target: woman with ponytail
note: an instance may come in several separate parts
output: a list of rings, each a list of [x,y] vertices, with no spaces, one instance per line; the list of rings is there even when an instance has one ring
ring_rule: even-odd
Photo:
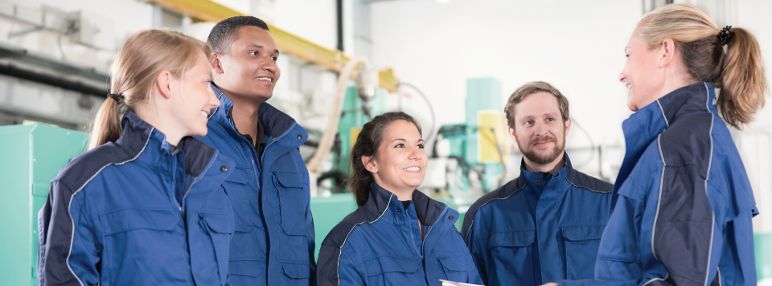
[[[764,103],[767,90],[758,43],[749,31],[738,27],[719,27],[703,12],[694,7],[676,4],[662,7],[644,16],[637,25],[625,49],[627,61],[619,79],[628,89],[628,107],[635,113],[623,123],[626,145],[626,153],[614,187],[613,212],[601,240],[595,271],[597,279],[615,285],[756,285],[751,218],[758,213],[746,172],[727,125],[739,128],[752,121],[753,115]]]
[[[390,112],[375,117],[362,128],[352,149],[349,187],[354,194],[359,208],[332,229],[323,242],[319,254],[317,273],[318,285],[438,285],[441,279],[464,282],[481,283],[481,279],[463,239],[454,226],[459,214],[441,203],[430,198],[417,189],[424,179],[427,160],[420,128],[411,116],[402,112]]]
[[[232,208],[226,194],[220,185],[232,167],[230,161],[193,137],[207,134],[207,116],[220,104],[210,88],[211,70],[206,57],[208,50],[204,43],[176,32],[156,30],[149,30],[135,34],[129,38],[115,58],[111,80],[111,90],[96,117],[89,151],[69,163],[53,181],[47,201],[40,212],[38,276],[41,285],[225,285],[228,274],[228,261],[230,238],[233,232]]]

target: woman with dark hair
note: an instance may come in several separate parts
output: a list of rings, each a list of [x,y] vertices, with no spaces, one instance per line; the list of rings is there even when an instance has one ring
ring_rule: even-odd
[[[614,208],[601,240],[595,271],[596,279],[609,281],[614,285],[756,285],[751,218],[758,213],[746,172],[726,124],[739,128],[752,120],[753,113],[763,105],[767,89],[758,44],[752,34],[745,29],[728,26],[720,28],[705,13],[694,7],[676,4],[664,6],[644,16],[637,25],[625,49],[627,61],[619,80],[629,89],[628,106],[634,113],[623,124],[627,150],[614,187]]]
[[[330,232],[322,244],[319,255],[317,276],[319,285],[440,285],[440,279],[463,282],[480,283],[480,278],[468,250],[454,225],[459,213],[432,199],[416,189],[424,179],[427,160],[420,128],[412,117],[402,112],[391,112],[376,117],[363,127],[352,150],[350,188],[355,195],[359,208],[349,215]]]

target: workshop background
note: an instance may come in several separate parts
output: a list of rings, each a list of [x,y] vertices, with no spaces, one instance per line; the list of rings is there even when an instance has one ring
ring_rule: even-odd
[[[348,173],[347,159],[354,139],[361,126],[375,115],[401,109],[415,116],[422,125],[431,161],[421,190],[463,212],[480,196],[517,176],[521,156],[507,132],[502,110],[507,97],[519,86],[534,79],[550,82],[563,92],[570,101],[573,124],[566,146],[575,168],[613,183],[625,149],[620,123],[630,115],[625,105],[627,92],[617,78],[625,62],[624,48],[635,25],[643,14],[668,3],[693,3],[707,12],[720,24],[747,28],[758,38],[769,77],[772,61],[772,0],[599,0],[593,1],[449,0],[0,0],[0,233],[0,285],[34,285],[37,248],[37,211],[47,197],[50,182],[68,160],[84,151],[91,122],[109,87],[109,69],[116,51],[131,33],[144,29],[161,28],[177,30],[204,40],[216,22],[233,15],[254,15],[266,21],[282,54],[279,61],[282,74],[270,103],[293,116],[311,135],[301,150],[311,173],[312,207],[316,228],[317,248],[330,228],[356,207],[343,182]],[[741,131],[731,130],[743,158],[761,214],[754,219],[757,267],[760,285],[772,285],[772,103],[756,114],[756,120]]]

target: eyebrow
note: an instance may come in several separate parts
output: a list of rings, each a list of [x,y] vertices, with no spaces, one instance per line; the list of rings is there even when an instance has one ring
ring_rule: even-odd
[[[254,48],[262,50],[266,48],[265,47],[261,45],[257,44],[249,44],[248,47],[250,48]],[[274,49],[273,54],[273,55],[278,56],[280,53],[281,52],[277,49]]]
[[[409,141],[403,138],[396,138],[389,141],[392,143],[396,141],[408,142]],[[424,139],[422,138],[418,138],[420,139],[416,142],[424,142]]]

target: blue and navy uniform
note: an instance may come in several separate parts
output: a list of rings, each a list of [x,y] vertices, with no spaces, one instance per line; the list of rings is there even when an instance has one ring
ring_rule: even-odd
[[[473,283],[480,283],[480,278],[468,250],[454,225],[458,218],[458,213],[441,203],[431,199],[420,191],[414,190],[411,203],[400,202],[394,194],[372,183],[368,201],[334,227],[325,239],[320,249],[317,275],[320,285],[440,285],[439,279]]]
[[[485,195],[470,207],[465,217],[463,235],[486,285],[539,285],[549,282],[559,282],[569,279],[585,279],[593,277],[593,268],[600,238],[609,217],[612,185],[573,169],[568,156],[564,153],[564,165],[554,174],[527,171],[522,162],[520,176],[496,190]]]
[[[596,268],[596,278],[615,285],[756,285],[751,218],[758,214],[749,181],[739,154],[724,121],[718,115],[715,104],[715,92],[712,83],[702,82],[677,89],[639,110],[623,123],[626,145],[626,154],[615,185],[613,213],[601,241]]]
[[[306,131],[289,116],[266,103],[260,105],[257,120],[262,128],[263,138],[254,138],[265,143],[264,147],[258,148],[238,131],[230,114],[234,104],[218,87],[212,86],[221,104],[211,116],[208,124],[209,132],[202,140],[235,160],[235,168],[225,183],[234,208],[236,220],[230,255],[230,285],[314,285],[314,230],[310,207],[310,194],[308,173],[298,148],[304,143],[308,136]],[[259,155],[257,149],[263,149]]]
[[[176,149],[165,140],[165,135],[142,120],[131,111],[127,111],[122,121],[123,131],[117,141],[104,144],[74,159],[59,174],[52,183],[48,199],[39,213],[40,245],[38,264],[40,285],[227,285],[230,241],[234,230],[234,218],[231,203],[221,184],[233,169],[232,162],[205,144],[190,137],[183,138]]]

